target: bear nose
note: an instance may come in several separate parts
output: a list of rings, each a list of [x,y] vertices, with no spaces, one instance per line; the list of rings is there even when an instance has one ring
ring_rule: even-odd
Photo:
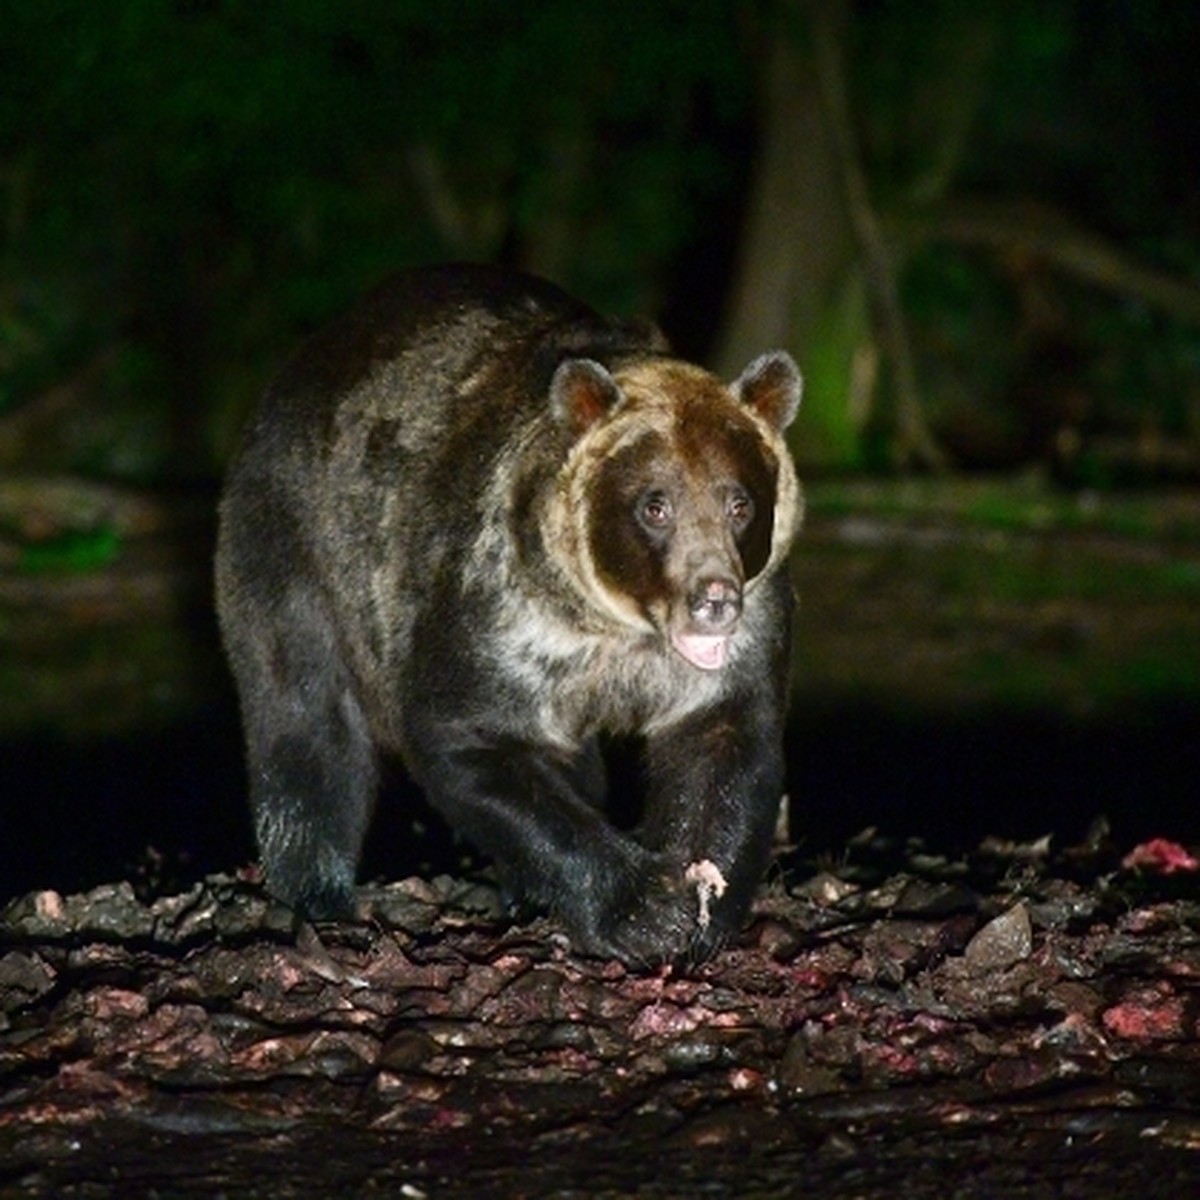
[[[720,631],[729,627],[739,618],[742,608],[742,596],[740,586],[730,578],[714,577],[701,580],[689,597],[689,610],[692,617],[697,623],[712,631]]]

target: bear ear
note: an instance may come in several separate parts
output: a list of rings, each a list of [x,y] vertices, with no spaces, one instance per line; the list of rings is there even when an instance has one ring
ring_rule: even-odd
[[[552,411],[558,420],[577,435],[581,435],[611,410],[621,397],[620,389],[606,369],[594,360],[580,358],[563,361],[556,370],[550,384],[550,398]]]
[[[735,397],[755,410],[778,431],[786,428],[794,418],[799,408],[802,392],[802,377],[794,361],[786,352],[777,350],[762,355],[749,364],[732,387]]]

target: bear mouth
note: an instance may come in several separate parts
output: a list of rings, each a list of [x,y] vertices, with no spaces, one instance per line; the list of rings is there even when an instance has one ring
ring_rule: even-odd
[[[671,636],[671,645],[687,661],[700,669],[712,671],[721,669],[726,662],[731,639],[729,634],[716,635],[706,634],[687,634],[675,632]]]

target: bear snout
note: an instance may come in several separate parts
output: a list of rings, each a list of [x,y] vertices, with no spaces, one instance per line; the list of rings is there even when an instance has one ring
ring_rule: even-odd
[[[743,608],[742,588],[732,577],[710,576],[702,579],[687,592],[687,621],[672,632],[670,640],[675,650],[694,666],[709,671],[719,670],[726,664],[732,638]]]
[[[742,609],[742,592],[737,582],[731,578],[710,577],[701,580],[688,595],[688,607],[690,615],[697,626],[707,632],[717,633],[729,630],[739,619]]]

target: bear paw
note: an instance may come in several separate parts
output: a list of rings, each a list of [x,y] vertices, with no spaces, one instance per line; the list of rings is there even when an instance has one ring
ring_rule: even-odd
[[[614,905],[592,933],[581,939],[589,952],[606,957],[614,957],[633,967],[649,969],[676,962],[698,962],[709,956],[720,944],[721,936],[714,926],[712,903],[725,893],[726,881],[719,868],[708,859],[693,862],[681,873],[676,865],[669,873],[654,875],[622,904]]]

